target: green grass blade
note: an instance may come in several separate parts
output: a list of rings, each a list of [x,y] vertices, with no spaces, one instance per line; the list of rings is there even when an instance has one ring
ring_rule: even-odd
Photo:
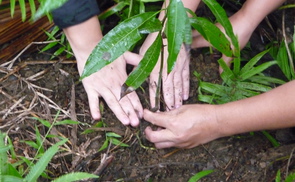
[[[277,61],[279,66],[284,74],[288,80],[291,80],[292,79],[291,66],[289,64],[287,52],[287,49],[283,41],[282,41],[279,49],[277,55],[277,59],[276,59]]]
[[[50,161],[54,155],[58,152],[59,148],[59,146],[64,144],[67,140],[65,139],[55,144],[48,149],[34,166],[33,165],[28,175],[23,179],[30,182],[36,181],[41,174],[43,173],[47,166]]]
[[[10,0],[10,5],[11,17],[15,16],[14,15],[15,9],[15,0]]]
[[[89,57],[87,61],[80,80],[98,71],[105,66],[112,62],[132,47],[135,43],[141,39],[141,36],[138,29],[148,21],[155,18],[158,12],[151,12],[147,13],[144,13],[133,17],[124,21],[111,30],[110,32],[106,34],[94,49]]]
[[[0,131],[0,181],[1,179],[1,175],[2,175],[6,174],[7,170],[7,164],[6,166],[8,158],[6,151],[7,152],[9,150],[9,146],[6,146],[4,142],[4,140],[5,134]]]
[[[266,131],[262,131],[262,132],[266,137],[272,144],[274,147],[279,147],[280,145],[278,141]]]
[[[294,182],[295,178],[295,173],[292,173],[290,174],[286,177],[285,182]]]
[[[228,88],[228,87],[217,84],[215,84],[207,82],[200,82],[199,85],[200,88],[208,92],[219,96],[223,96],[224,94],[229,92],[230,88]]]
[[[52,181],[53,182],[71,182],[81,180],[93,178],[99,178],[99,176],[83,172],[76,172],[72,173],[66,174]]]
[[[237,87],[245,89],[254,90],[252,91],[266,92],[272,89],[271,87],[260,84],[249,82],[237,82],[236,85]]]
[[[140,62],[136,69],[132,71],[132,72],[128,77],[125,83],[125,84],[127,84],[122,86],[122,91],[124,91],[127,93],[121,93],[122,96],[128,93],[137,89],[146,79],[150,74],[157,62],[161,51],[162,43],[162,39],[160,35],[158,35],[156,39],[146,52],[143,58]],[[129,88],[125,89],[127,85],[128,87]]]
[[[167,11],[167,22],[166,27],[167,29],[166,34],[167,32],[168,49],[167,68],[168,73],[170,73],[173,69],[179,52],[182,44],[183,42],[183,35],[185,30],[185,26],[187,14],[182,2],[182,1],[175,0],[171,0]]]
[[[227,84],[229,85],[232,81],[233,78],[235,78],[235,76],[233,72],[221,57],[218,61],[219,64],[223,70],[223,71],[220,76],[221,76],[222,80]]]
[[[22,21],[25,21],[26,19],[26,11],[25,0],[19,0],[19,4],[21,12]]]
[[[257,63],[268,51],[269,53],[269,49],[267,50],[266,50],[258,54],[250,60],[248,62],[245,66],[244,65],[240,72],[240,74],[242,74],[250,71]]]
[[[34,16],[32,16],[32,20],[35,21],[43,16],[43,15],[47,14],[53,10],[61,6],[66,2],[69,0],[45,0],[47,1],[42,1],[40,6]]]
[[[103,20],[110,16],[119,12],[125,7],[129,4],[124,1],[122,2],[120,2],[111,8],[104,12],[100,14],[99,14],[98,18],[101,20]]]
[[[31,12],[31,16],[34,16],[36,12],[36,10],[35,1],[33,0],[29,0],[29,3]]]
[[[277,61],[271,61],[264,63],[254,68],[249,71],[244,73],[239,76],[240,79],[243,80],[249,79],[251,77],[259,73],[261,73],[266,69],[273,65],[277,64]]]
[[[200,17],[195,17],[190,19],[192,26],[195,29],[215,48],[223,54],[229,57],[231,57],[233,54],[230,45],[230,41],[228,40],[223,32],[211,22],[208,19]]]
[[[190,178],[188,182],[195,182],[208,175],[212,173],[213,172],[215,171],[213,170],[206,170],[202,171],[196,174],[192,177]]]
[[[281,174],[280,170],[278,170],[276,175],[275,182],[281,182]]]
[[[249,81],[260,84],[267,85],[278,84],[282,85],[282,84],[286,83],[286,82],[280,79],[272,77],[270,77],[262,75],[263,76],[258,75],[257,76],[253,76],[249,78]]]

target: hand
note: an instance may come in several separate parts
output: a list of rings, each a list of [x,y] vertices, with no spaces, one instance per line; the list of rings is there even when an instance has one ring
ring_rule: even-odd
[[[167,59],[168,55],[167,46],[164,47],[164,65],[162,75],[161,74],[162,80],[162,87],[166,109],[171,110],[180,107],[182,104],[183,100],[187,100],[189,96],[189,62],[190,58],[187,52],[183,46],[182,46],[175,66],[172,72],[168,76],[167,71]],[[153,109],[156,105],[155,101],[157,85],[158,85],[158,80],[160,69],[160,65],[161,61],[159,57],[158,62],[150,75],[149,82],[149,89],[151,106]],[[150,34],[142,46],[140,52],[141,55],[143,55],[154,40],[157,34]],[[167,45],[167,41],[165,38],[162,42]]]
[[[111,109],[119,120],[125,125],[138,126],[139,122],[139,118],[142,118],[143,113],[143,109],[138,97],[135,92],[130,93],[121,99],[120,98],[121,87],[125,81],[127,77],[126,70],[126,62],[135,64],[140,58],[134,54],[127,52],[116,60],[103,68],[97,72],[82,80],[83,84],[88,96],[89,104],[92,116],[95,119],[100,119],[101,115],[100,116],[99,101],[99,97],[103,97],[106,102]]]
[[[180,148],[191,148],[196,146],[202,144],[206,143],[220,137],[219,129],[215,114],[215,105],[184,105],[179,108],[172,111],[164,112],[158,112],[154,113],[148,110],[144,110],[144,119],[150,122],[155,125],[162,127],[163,128],[155,131],[153,131],[150,126],[145,129],[146,138],[151,142],[153,142],[157,148],[179,147]]]

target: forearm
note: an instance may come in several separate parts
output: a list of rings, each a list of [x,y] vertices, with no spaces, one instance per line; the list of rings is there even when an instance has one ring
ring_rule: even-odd
[[[234,102],[216,106],[216,117],[217,123],[221,137],[224,136],[228,136],[236,134],[241,133],[260,130],[269,130],[274,129],[285,128],[295,126],[295,116],[294,112],[295,108],[295,80],[285,84],[266,93],[257,96],[242,100]]]
[[[95,15],[93,17],[89,19],[82,23],[63,29],[66,36],[72,48],[74,53],[77,60],[78,68],[80,73],[82,72],[86,61],[88,57],[94,48],[97,44],[102,38],[103,37],[98,19]]]
[[[284,2],[287,0],[247,0],[244,4],[240,11],[241,15],[245,17],[248,21],[244,23],[248,23],[247,24],[255,29],[259,24],[265,17],[266,16],[277,8]]]

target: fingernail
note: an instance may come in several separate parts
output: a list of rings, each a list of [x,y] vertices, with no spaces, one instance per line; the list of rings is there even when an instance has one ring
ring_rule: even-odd
[[[190,97],[188,95],[184,95],[183,98],[185,100],[186,100]]]
[[[180,107],[182,105],[176,105],[175,107],[176,109]]]

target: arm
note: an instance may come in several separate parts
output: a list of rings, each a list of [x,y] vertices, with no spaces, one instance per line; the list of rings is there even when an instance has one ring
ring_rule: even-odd
[[[252,0],[247,0],[239,11],[229,18],[233,27],[233,31],[237,36],[239,41],[240,47],[240,49],[244,48],[247,43],[249,40],[253,32],[259,24],[264,18],[266,16],[274,10],[284,2],[286,1],[284,0],[258,0],[260,1]],[[193,34],[193,39],[192,48],[193,48],[207,47],[211,45],[196,31],[194,31]],[[229,64],[232,59],[223,55],[223,59]],[[224,32],[224,29],[218,24],[216,25]]]
[[[166,128],[159,131],[154,131],[149,127],[146,128],[145,133],[148,140],[154,143],[157,148],[177,147],[184,148],[191,148],[208,142],[218,138],[251,131],[266,130],[284,128],[295,126],[295,117],[294,113],[295,107],[295,97],[294,93],[295,89],[295,80],[284,85],[274,89],[266,93],[253,97],[221,105],[186,105],[172,111],[164,113],[154,113],[147,110],[144,111],[144,119],[164,128]]]
[[[139,122],[138,116],[142,117],[142,107],[138,98],[135,92],[127,95],[129,96],[120,99],[121,86],[125,81],[127,77],[126,70],[126,59],[134,59],[134,55],[130,56],[131,53],[126,53],[110,64],[106,66],[101,70],[82,80],[85,89],[87,93],[91,114],[94,119],[100,119],[99,101],[99,97],[103,97],[106,102],[120,121],[126,125],[130,124],[133,126],[137,126]],[[79,73],[82,74],[85,64],[89,56],[93,49],[102,38],[103,37],[98,19],[96,14],[77,24],[63,27],[64,32],[68,39],[77,60],[77,64]],[[84,15],[85,11],[76,11]],[[79,1],[75,3],[87,3],[85,2]],[[78,7],[78,9],[90,9],[86,8]],[[72,4],[75,0],[71,0]],[[78,16],[77,14],[72,17]],[[62,14],[65,11],[61,11]],[[70,20],[65,22],[71,22]],[[88,1],[94,2],[90,0]]]

